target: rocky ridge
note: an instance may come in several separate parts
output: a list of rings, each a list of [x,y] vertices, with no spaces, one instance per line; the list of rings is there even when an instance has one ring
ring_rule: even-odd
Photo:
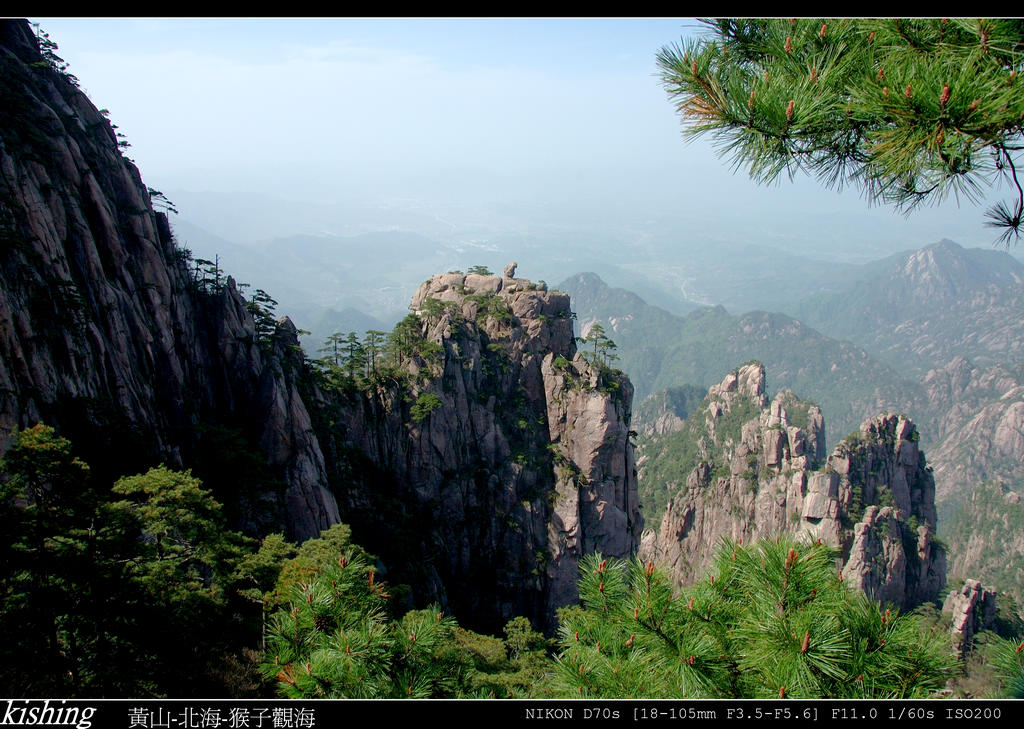
[[[721,538],[749,541],[789,532],[838,548],[844,580],[879,600],[907,608],[936,598],[945,584],[945,551],[935,540],[934,482],[918,447],[917,428],[903,416],[881,415],[865,422],[858,433],[840,444],[826,460],[824,449],[824,423],[818,408],[783,391],[769,403],[764,392],[764,368],[758,362],[742,366],[710,391],[705,402],[688,423],[698,441],[695,464],[682,483],[668,484],[679,491],[670,500],[657,529],[643,534],[641,555],[664,563],[680,583],[690,583],[708,564]],[[645,460],[654,449],[647,445],[641,448],[641,493],[645,493],[652,464]]]
[[[411,303],[422,336],[440,352],[433,362],[411,360],[409,370],[427,375],[414,382],[406,398],[379,394],[348,404],[325,439],[334,441],[333,451],[360,452],[386,474],[399,501],[423,526],[421,548],[432,557],[423,583],[432,585],[430,597],[452,605],[459,614],[489,614],[494,625],[521,613],[553,624],[555,609],[575,601],[578,559],[593,550],[617,557],[630,557],[637,549],[642,527],[629,427],[633,387],[622,374],[588,362],[576,350],[568,296],[521,278],[452,273],[436,275],[420,287]],[[342,514],[372,520],[379,507],[364,497],[375,490],[370,483],[342,497]],[[434,409],[420,419],[412,418],[411,403],[436,397]]]
[[[962,354],[981,365],[1020,361],[1024,354],[1024,265],[1004,251],[965,249],[952,241],[946,240],[870,264],[841,291],[808,297],[795,313],[812,326],[840,338],[849,339],[905,374],[918,377]]]

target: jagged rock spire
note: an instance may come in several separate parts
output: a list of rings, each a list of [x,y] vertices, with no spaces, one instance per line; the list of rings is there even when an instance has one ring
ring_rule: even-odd
[[[789,532],[831,545],[837,549],[845,581],[878,599],[907,608],[936,598],[945,584],[945,552],[935,539],[934,480],[919,449],[916,427],[903,416],[884,414],[863,423],[859,433],[842,443],[824,460],[824,422],[818,407],[800,401],[786,390],[767,404],[764,392],[764,368],[757,362],[738,369],[710,389],[709,396],[683,429],[697,444],[699,456],[685,484],[678,484],[657,530],[644,533],[640,554],[665,563],[681,583],[689,583],[706,568],[721,538],[752,540]],[[745,423],[734,423],[736,412],[750,415]]]

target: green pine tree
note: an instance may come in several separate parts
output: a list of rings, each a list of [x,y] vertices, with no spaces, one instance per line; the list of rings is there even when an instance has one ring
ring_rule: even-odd
[[[836,698],[925,697],[942,687],[955,666],[945,636],[923,632],[915,616],[898,614],[850,591],[839,579],[831,549],[779,539],[745,546],[728,541],[719,549],[712,574],[677,594],[667,576],[651,563],[617,561],[593,555],[582,560],[579,586],[583,605],[561,611],[556,686],[561,695],[588,698],[724,698],[832,697]]]
[[[996,179],[1011,184],[1016,200],[989,209],[987,224],[999,228],[1002,243],[1019,238],[1024,217],[1024,194],[1017,176],[1015,157],[1024,136],[1024,102],[1019,75],[1024,65],[1024,22],[1016,19],[771,19],[706,21],[709,36],[662,48],[657,55],[662,80],[690,136],[710,133],[722,152],[758,182],[771,182],[781,175],[807,171],[832,188],[854,184],[869,198],[907,210],[925,201],[940,202],[951,193],[973,200]]]
[[[2,465],[0,483],[0,616],[5,626],[18,626],[5,634],[0,679],[10,695],[106,696],[208,693],[216,681],[211,672],[218,658],[245,643],[258,643],[258,614],[234,604],[240,582],[235,567],[249,545],[241,536],[224,528],[219,506],[191,475],[162,468],[119,481],[113,491],[102,493],[90,485],[88,466],[73,455],[72,445],[43,424],[16,433]]]
[[[593,366],[607,368],[619,357],[614,353],[618,346],[607,335],[603,326],[599,323],[593,323],[589,329],[586,337],[577,338],[578,342],[585,346],[593,346],[593,352],[584,351],[584,356]]]
[[[130,578],[137,588],[144,591],[183,621],[193,619],[206,604],[222,604],[231,586],[229,577],[244,554],[241,537],[225,528],[220,505],[189,471],[179,472],[160,466],[145,473],[120,479],[113,487],[113,493],[124,498],[105,506],[104,518],[130,541],[126,546],[132,557],[127,563]]]
[[[12,445],[0,464],[0,614],[6,628],[0,677],[10,695],[67,695],[77,693],[83,682],[88,682],[85,654],[91,641],[82,635],[89,630],[93,590],[102,585],[91,560],[97,544],[95,510],[98,497],[90,485],[88,465],[73,455],[71,442],[57,435],[52,427],[39,424],[12,434]]]
[[[375,378],[378,373],[377,366],[383,350],[383,346],[387,339],[387,333],[379,330],[367,330],[364,340],[364,346],[366,354],[364,361],[366,369],[366,379]]]
[[[327,535],[311,552],[297,556],[292,569],[283,570],[276,597],[285,605],[271,616],[263,665],[265,675],[276,683],[280,695],[297,698],[424,698],[457,695],[463,680],[467,662],[455,648],[455,620],[435,609],[409,612],[399,620],[392,620],[388,613],[389,588],[380,580],[370,558],[360,548],[347,544],[347,528],[345,534]],[[337,558],[330,561],[322,560],[328,553]]]
[[[277,318],[275,314],[277,303],[268,293],[261,289],[256,289],[251,299],[246,302],[246,307],[253,318],[255,330],[255,341],[266,347],[277,332]]]
[[[1006,697],[1018,699],[1024,699],[1024,636],[1018,636],[1013,640],[997,637],[993,638],[988,649],[989,659],[994,667],[1003,692]]]
[[[533,696],[544,686],[551,667],[546,657],[547,641],[523,618],[512,619],[506,627],[506,641],[465,630],[436,607],[407,612],[398,619],[393,616],[392,588],[380,580],[373,557],[351,542],[349,528],[340,523],[299,547],[296,556],[283,565],[273,592],[266,595],[267,606],[276,609],[269,619],[261,671],[282,696],[300,698],[493,698]]]

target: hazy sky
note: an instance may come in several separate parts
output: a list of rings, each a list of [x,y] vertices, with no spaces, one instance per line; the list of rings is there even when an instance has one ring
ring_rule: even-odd
[[[866,204],[854,190],[840,195],[807,180],[759,188],[714,155],[709,139],[682,142],[678,119],[656,77],[655,54],[660,47],[698,30],[695,21],[678,19],[82,19],[34,18],[47,30],[94,103],[107,110],[133,147],[128,150],[149,185],[162,190],[241,191],[331,203],[349,195],[384,201],[391,197],[430,197],[455,201],[541,199],[572,209],[648,208],[666,210],[729,236],[762,236],[768,241],[803,235],[806,246],[854,246],[864,237],[895,251],[925,245],[947,236],[965,245],[989,246],[994,236],[982,226],[982,210],[970,205],[927,208],[909,218]]]
[[[395,20],[391,19],[69,20],[42,20],[93,101],[106,108],[133,145],[130,153],[147,176],[195,182],[198,175],[213,175],[210,186],[268,186],[278,174],[305,186],[303,174],[316,167],[340,177],[382,180],[393,176],[471,172],[527,177],[559,170],[644,167],[681,157],[677,122],[655,78],[654,54],[659,45],[679,39],[684,20]]]

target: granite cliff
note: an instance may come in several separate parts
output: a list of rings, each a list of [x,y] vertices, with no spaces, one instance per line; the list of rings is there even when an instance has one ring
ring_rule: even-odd
[[[954,655],[960,660],[972,649],[974,637],[979,633],[992,627],[996,620],[997,608],[997,596],[995,591],[987,588],[976,580],[966,579],[960,588],[951,590],[943,603],[943,613],[951,614],[951,625],[950,630]]]
[[[276,486],[256,489],[247,483],[221,484],[217,492],[242,524],[256,530],[284,524],[294,537],[310,537],[339,518],[334,498],[324,487],[323,466],[307,411],[297,391],[293,327],[286,320],[261,342],[248,306],[232,281],[222,277],[209,287],[195,277],[184,252],[176,246],[165,214],[153,210],[150,192],[134,165],[124,155],[110,123],[68,78],[43,58],[27,22],[0,22],[0,335],[0,449],[8,445],[12,430],[41,420],[57,427],[86,453],[102,477],[162,460],[178,466],[194,464],[200,451],[214,447],[211,425],[240,438],[266,460],[262,481]]]
[[[354,474],[347,465],[333,476],[356,487],[338,488],[342,514],[370,547],[384,553],[411,537],[427,560],[407,577],[427,597],[451,606],[459,614],[485,615],[492,628],[521,613],[552,626],[555,609],[575,601],[579,557],[594,551],[623,558],[636,552],[642,528],[629,427],[632,387],[622,374],[584,359],[576,350],[568,296],[520,278],[452,273],[439,275],[424,283],[412,300],[412,321],[428,356],[411,355],[406,365],[413,377],[408,389],[382,388],[333,402],[332,425],[321,435],[334,462],[373,464]],[[394,513],[379,498],[385,492],[407,517],[409,527],[397,527]]]
[[[935,484],[918,445],[917,428],[903,416],[881,415],[869,420],[825,458],[823,419],[818,408],[784,391],[769,403],[764,392],[764,367],[756,362],[739,368],[710,390],[706,401],[672,437],[676,452],[687,443],[695,444],[674,472],[659,465],[668,452],[658,439],[644,442],[640,450],[641,495],[660,487],[669,498],[658,528],[644,533],[640,554],[665,563],[681,583],[689,583],[706,568],[721,537],[748,541],[788,532],[823,542],[838,549],[844,580],[877,599],[907,608],[936,598],[945,584],[945,551],[935,540]]]
[[[937,496],[941,509],[948,513],[968,499],[974,487],[987,480],[996,479],[1011,483],[1019,482],[1022,474],[1021,465],[1024,461],[1024,378],[1020,368],[1001,365],[979,367],[962,357],[956,357],[943,368],[930,370],[924,381],[938,433],[937,443],[930,449],[938,489]]]

